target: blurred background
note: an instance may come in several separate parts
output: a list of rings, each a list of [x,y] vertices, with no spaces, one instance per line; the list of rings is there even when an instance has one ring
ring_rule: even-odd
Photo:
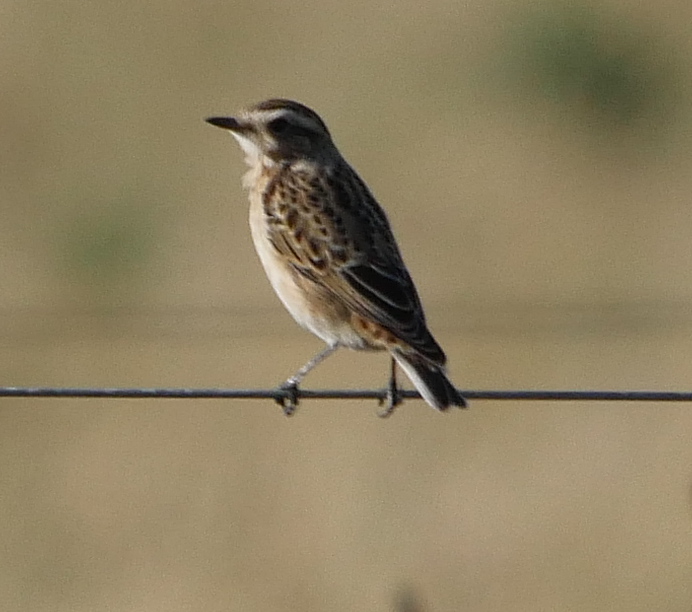
[[[386,208],[426,307],[429,324],[448,354],[452,379],[463,389],[574,389],[689,390],[692,358],[692,175],[691,4],[682,0],[574,2],[487,0],[382,3],[233,1],[5,2],[0,5],[0,213],[0,363],[3,385],[268,388],[282,381],[322,346],[294,324],[272,293],[250,243],[242,154],[231,138],[202,120],[272,96],[299,99],[323,115],[340,147]],[[438,414],[420,401],[409,401],[388,421],[377,420],[375,402],[305,402],[290,420],[270,401],[3,400],[0,410],[0,608],[10,611],[390,611],[685,610],[692,608],[692,414],[689,406],[670,404],[473,402],[469,411]],[[387,357],[343,351],[309,376],[306,388],[382,388],[387,377]]]

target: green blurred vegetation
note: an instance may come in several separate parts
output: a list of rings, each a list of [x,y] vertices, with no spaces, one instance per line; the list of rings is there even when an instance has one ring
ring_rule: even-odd
[[[141,202],[142,195],[115,197],[107,201],[85,202],[63,218],[59,240],[59,247],[66,277],[72,283],[77,283],[81,295],[101,306],[114,305],[125,302],[142,288],[151,275],[152,257],[161,234],[157,229],[149,202]]]
[[[516,15],[510,30],[510,41],[506,60],[508,68],[523,90],[530,94],[542,96],[552,101],[587,127],[609,132],[620,130],[640,131],[651,137],[651,129],[674,124],[679,91],[676,80],[679,69],[674,51],[649,28],[638,25],[632,20],[601,7],[590,5],[557,3],[544,5]]]

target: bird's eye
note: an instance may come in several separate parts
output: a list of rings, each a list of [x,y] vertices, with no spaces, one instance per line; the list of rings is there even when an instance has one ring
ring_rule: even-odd
[[[269,128],[272,133],[279,134],[285,133],[289,127],[289,123],[286,119],[282,118],[278,118],[273,120],[269,123]]]

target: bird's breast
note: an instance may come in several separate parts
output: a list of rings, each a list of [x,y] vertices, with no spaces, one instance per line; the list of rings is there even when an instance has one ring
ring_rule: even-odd
[[[351,314],[342,304],[332,298],[326,291],[291,267],[287,260],[276,250],[269,237],[269,227],[263,204],[261,194],[250,194],[250,226],[254,245],[272,287],[286,308],[299,325],[315,334],[328,344],[337,344],[356,349],[367,348],[362,338],[351,325]]]

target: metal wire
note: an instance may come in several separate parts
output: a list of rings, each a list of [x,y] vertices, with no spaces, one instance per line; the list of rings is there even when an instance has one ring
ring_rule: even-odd
[[[181,388],[72,388],[42,387],[0,387],[0,397],[29,398],[78,398],[131,399],[272,399],[277,401],[290,398],[290,393],[282,388],[266,389],[203,389]],[[514,400],[547,401],[617,401],[640,402],[692,402],[692,392],[658,391],[623,391],[523,390],[460,390],[461,396],[468,400],[491,400],[495,401]],[[352,389],[336,390],[328,389],[320,390],[298,389],[296,397],[300,399],[374,399],[383,401],[387,400],[387,389],[372,389],[366,390]],[[407,399],[420,399],[419,392],[410,390],[400,390],[400,397]]]

